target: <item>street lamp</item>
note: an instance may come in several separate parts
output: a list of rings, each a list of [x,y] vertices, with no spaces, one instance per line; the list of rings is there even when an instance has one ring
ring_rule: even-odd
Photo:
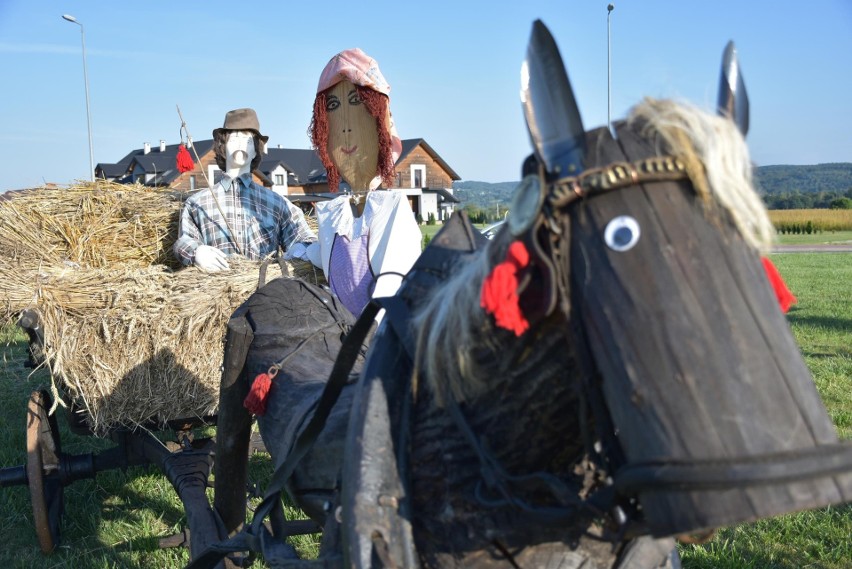
[[[85,45],[84,26],[72,15],[65,14],[61,17],[65,20],[80,26],[81,30],[82,49],[86,105],[88,134],[89,152],[90,171],[91,182],[95,181],[92,134],[89,97],[89,88],[87,72]]]
[[[610,27],[610,20],[611,13],[615,6],[611,3],[607,7],[607,39],[608,47],[607,52],[608,58],[608,62],[607,66],[608,70],[608,108],[607,123],[611,131],[612,130],[611,121],[611,48],[611,42],[610,38],[611,34]]]

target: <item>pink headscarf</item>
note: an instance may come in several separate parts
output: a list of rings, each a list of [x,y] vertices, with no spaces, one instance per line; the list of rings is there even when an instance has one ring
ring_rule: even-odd
[[[345,79],[358,86],[366,87],[383,94],[388,97],[391,89],[378,67],[378,63],[357,47],[340,52],[332,58],[321,73],[317,89],[317,93],[324,91]],[[394,163],[398,160],[402,150],[401,141],[397,133],[392,116],[389,121],[389,127],[391,139],[391,149]]]

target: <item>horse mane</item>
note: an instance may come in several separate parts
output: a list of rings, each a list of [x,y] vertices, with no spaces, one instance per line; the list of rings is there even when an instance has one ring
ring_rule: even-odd
[[[709,211],[728,215],[747,243],[763,253],[772,243],[774,230],[762,201],[752,185],[752,166],[745,141],[731,120],[708,113],[688,103],[646,98],[631,110],[626,122],[657,146],[658,153],[676,156],[685,162],[693,187]],[[496,328],[480,306],[481,284],[496,263],[504,259],[510,240],[500,238],[501,233],[473,258],[456,266],[457,271],[423,303],[414,315],[413,324],[418,333],[415,369],[416,377],[427,381],[439,404],[449,395],[459,402],[472,398],[488,386],[494,367],[482,353],[491,344],[490,358],[498,358],[507,344],[500,344],[501,339],[515,338],[512,333]]]
[[[746,242],[763,254],[768,251],[774,239],[775,231],[762,200],[755,190],[752,181],[753,168],[746,143],[733,121],[725,117],[708,113],[689,103],[646,98],[632,109],[628,117],[628,124],[641,126],[640,133],[651,141],[662,139],[660,153],[677,156],[686,162],[690,179],[699,197],[728,215]]]
[[[417,360],[415,364],[415,377],[421,379],[425,377],[439,404],[449,395],[459,402],[471,397],[486,387],[488,374],[485,365],[474,356],[475,351],[488,341],[489,335],[501,332],[489,324],[480,305],[480,292],[483,281],[494,265],[491,261],[494,249],[502,250],[504,256],[507,245],[498,236],[487,244],[485,249],[468,261],[455,265],[456,271],[446,280],[444,286],[434,288],[439,294],[432,294],[423,307],[415,313],[413,320],[414,329],[418,330],[417,343]],[[436,378],[441,378],[440,385]]]

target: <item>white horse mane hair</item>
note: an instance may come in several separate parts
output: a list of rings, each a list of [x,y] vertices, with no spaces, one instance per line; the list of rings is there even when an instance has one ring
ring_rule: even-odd
[[[496,241],[492,241],[468,262],[456,264],[458,271],[446,280],[438,295],[432,294],[424,307],[415,314],[413,325],[418,332],[415,368],[415,378],[426,378],[440,405],[448,389],[454,400],[461,401],[473,395],[486,387],[486,374],[475,361],[473,350],[482,344],[484,317],[484,312],[480,306],[480,292],[483,281],[492,269],[489,259],[489,250],[498,245]]]
[[[752,165],[746,143],[733,121],[727,118],[705,112],[689,103],[647,98],[632,109],[628,118],[629,123],[646,122],[643,132],[650,140],[654,140],[653,134],[660,136],[668,147],[661,149],[661,154],[671,154],[685,159],[693,186],[702,198],[709,200],[728,213],[743,237],[748,243],[762,253],[768,252],[775,236],[775,231],[762,200],[755,190],[752,181]]]
[[[766,250],[774,237],[774,230],[764,206],[752,185],[752,167],[745,141],[731,120],[707,113],[689,104],[667,100],[646,99],[631,110],[627,123],[641,122],[644,128],[642,134],[652,141],[662,139],[660,153],[678,156],[686,162],[691,181],[697,193],[707,202],[727,212],[747,243],[761,251]],[[482,347],[494,330],[485,322],[488,317],[480,306],[481,283],[493,268],[490,259],[503,259],[508,244],[496,238],[470,260],[458,265],[458,271],[446,281],[439,294],[434,294],[414,316],[414,327],[418,330],[417,347],[416,378],[426,378],[439,403],[448,395],[461,402],[487,388],[490,372],[478,363],[473,350]]]

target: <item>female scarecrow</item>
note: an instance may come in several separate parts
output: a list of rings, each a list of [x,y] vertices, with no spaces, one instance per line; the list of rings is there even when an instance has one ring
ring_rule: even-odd
[[[398,190],[378,191],[379,186],[392,187],[395,181],[394,165],[403,149],[389,110],[389,85],[379,70],[378,63],[358,48],[338,52],[328,63],[320,76],[309,133],[314,147],[325,167],[330,191],[337,192],[342,180],[348,184],[350,193],[317,205],[319,240],[308,249],[315,265],[322,266],[331,287],[348,309],[356,316],[371,298],[392,295],[420,253],[422,236],[410,205],[404,193]]]

